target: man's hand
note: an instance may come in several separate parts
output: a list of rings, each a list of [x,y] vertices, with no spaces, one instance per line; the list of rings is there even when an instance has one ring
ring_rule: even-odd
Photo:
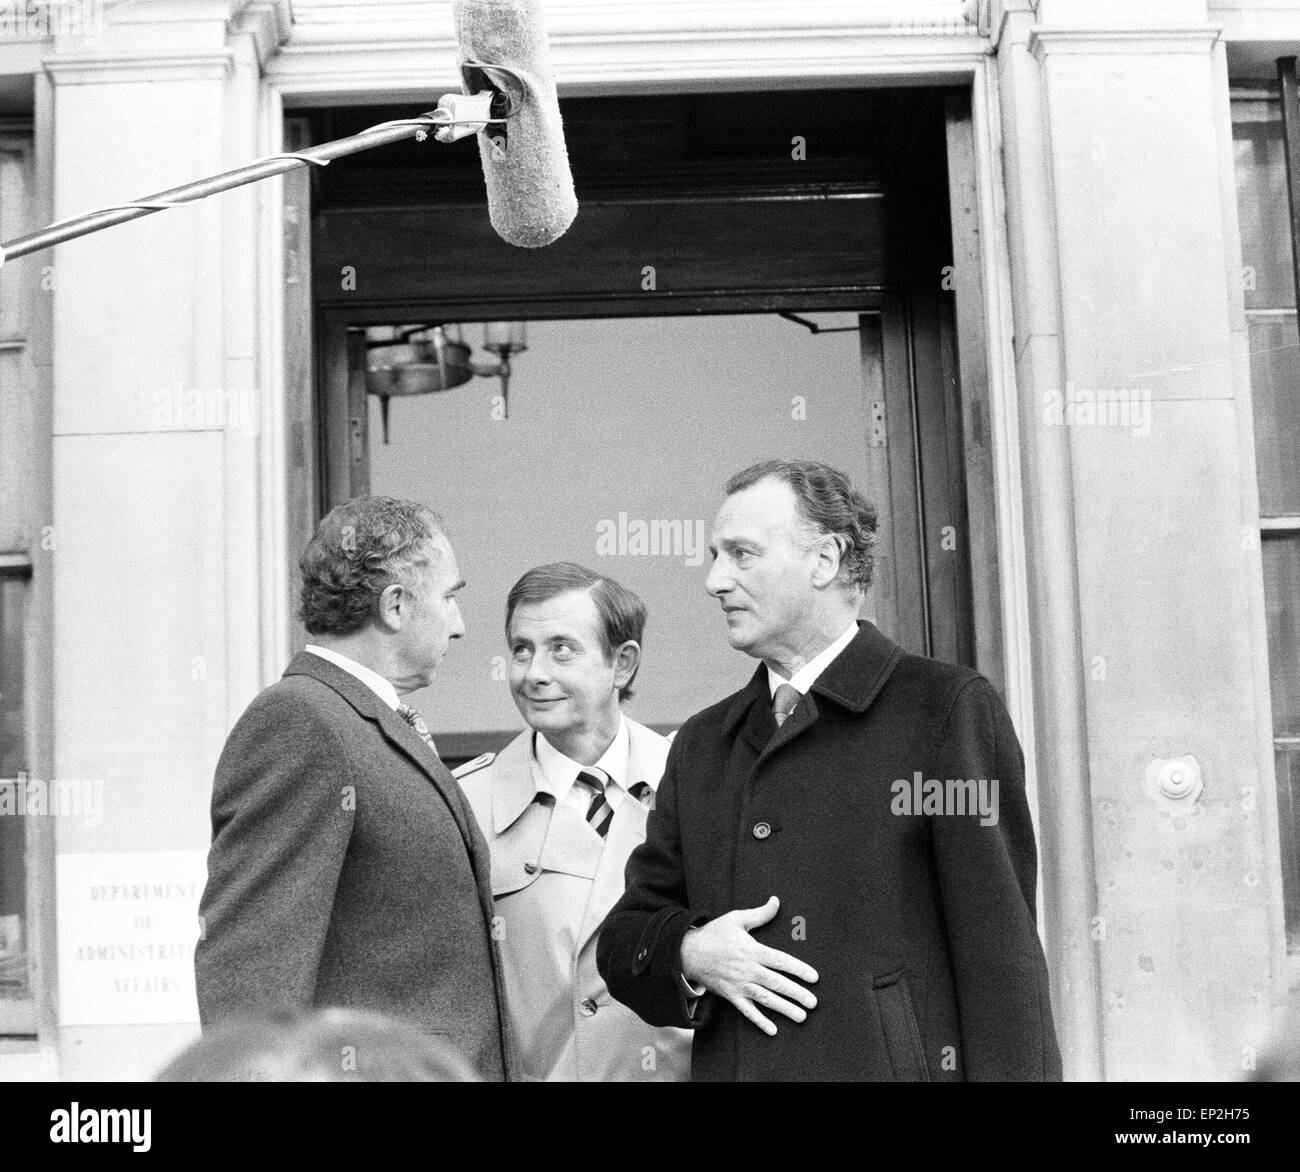
[[[778,1030],[759,1007],[773,1010],[801,1023],[817,1002],[814,995],[784,973],[809,983],[819,980],[817,972],[799,959],[754,941],[749,932],[773,919],[781,905],[774,895],[760,908],[735,910],[686,933],[681,946],[682,973],[688,981],[701,985],[732,1003],[743,1015],[771,1037]]]

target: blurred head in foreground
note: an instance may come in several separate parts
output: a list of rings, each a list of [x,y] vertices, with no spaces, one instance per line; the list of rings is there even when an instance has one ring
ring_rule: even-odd
[[[416,1027],[378,1014],[339,1009],[309,1011],[285,1011],[228,1019],[210,1028],[155,1075],[156,1082],[406,1082],[475,1081],[475,1075],[460,1056],[439,1037],[422,1034]]]

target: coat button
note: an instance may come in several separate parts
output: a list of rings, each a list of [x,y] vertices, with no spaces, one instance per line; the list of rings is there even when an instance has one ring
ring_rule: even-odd
[[[648,950],[643,948],[637,952],[635,959],[638,961],[644,961],[648,955]]]
[[[535,874],[538,870],[538,863],[534,860],[531,859],[524,862],[524,870],[529,874]]]
[[[594,1000],[590,998],[584,998],[580,1003],[580,1009],[583,1015],[589,1017],[596,1014],[598,1007]]]
[[[763,840],[769,837],[771,833],[771,826],[766,822],[759,822],[753,828],[752,834],[756,839]]]

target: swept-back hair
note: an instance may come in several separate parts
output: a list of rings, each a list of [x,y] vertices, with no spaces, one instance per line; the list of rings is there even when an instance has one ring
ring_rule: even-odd
[[[809,542],[831,534],[840,546],[839,581],[856,589],[867,590],[873,581],[875,559],[877,510],[853,485],[847,474],[825,463],[801,459],[772,459],[752,465],[732,477],[724,487],[728,497],[769,478],[787,484],[793,492],[805,538]]]
[[[507,596],[505,626],[508,639],[513,614],[518,605],[546,601],[569,591],[586,590],[595,604],[599,617],[599,635],[606,662],[612,661],[616,649],[629,640],[641,645],[648,610],[640,597],[614,580],[573,562],[558,562],[529,569],[514,585]],[[619,692],[620,703],[633,695],[631,686],[636,674],[636,669]]]

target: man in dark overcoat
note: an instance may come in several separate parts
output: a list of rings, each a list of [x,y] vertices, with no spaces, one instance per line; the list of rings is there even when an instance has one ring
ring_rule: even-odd
[[[857,614],[872,576],[875,513],[843,473],[817,462],[781,460],[756,465],[731,479],[713,528],[707,592],[721,603],[731,646],[762,661],[747,687],[685,721],[670,752],[645,841],[628,860],[626,892],[601,926],[597,964],[613,995],[654,1025],[694,1027],[693,1078],[703,1080],[1060,1080],[1061,1066],[1035,914],[1036,853],[1018,740],[1004,705],[989,682],[972,670],[907,653]]]

